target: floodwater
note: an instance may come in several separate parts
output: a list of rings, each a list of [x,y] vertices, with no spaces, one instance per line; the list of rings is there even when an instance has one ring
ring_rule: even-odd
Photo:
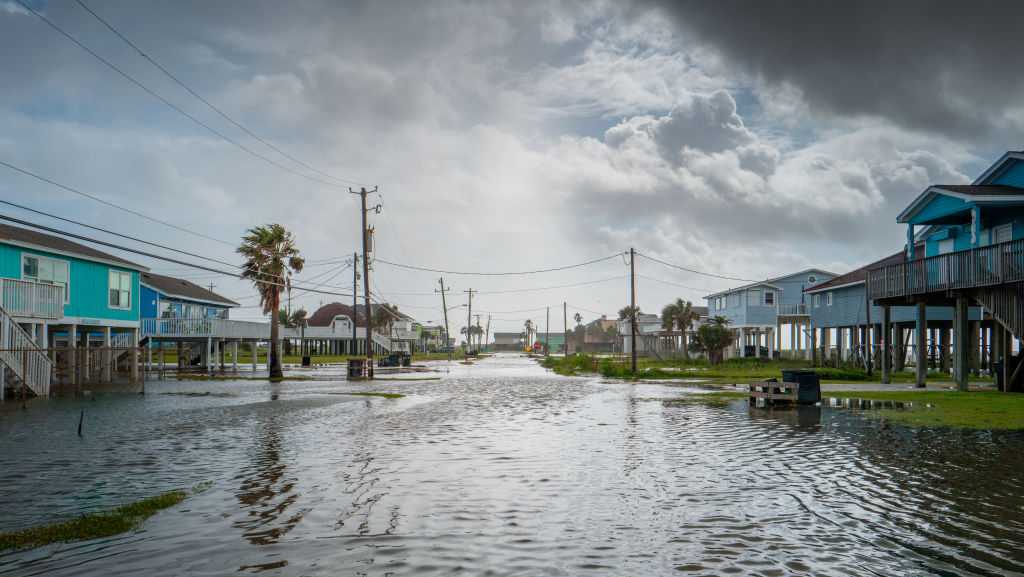
[[[1024,575],[1024,437],[1020,434],[917,429],[885,425],[858,412],[834,407],[764,411],[737,400],[726,406],[662,403],[683,389],[660,384],[634,385],[555,376],[519,356],[500,356],[469,366],[453,363],[439,381],[297,382],[274,386],[258,381],[149,383],[146,396],[112,395],[92,399],[36,401],[24,412],[11,402],[0,409],[0,530],[11,530],[109,507],[170,489],[207,485],[206,490],[151,518],[138,531],[103,539],[0,554],[0,575],[617,575]],[[356,390],[406,393],[402,400],[341,395]],[[216,393],[207,397],[161,394],[185,391]],[[84,409],[83,438],[74,433]]]

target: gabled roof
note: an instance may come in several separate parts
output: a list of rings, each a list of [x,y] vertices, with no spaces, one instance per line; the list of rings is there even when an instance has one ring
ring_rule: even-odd
[[[975,199],[983,199],[987,197],[998,198],[1006,196],[1024,196],[1024,189],[1006,185],[935,185],[933,188],[959,196]]]
[[[143,272],[141,276],[141,283],[167,297],[233,307],[240,304],[187,280],[147,272]]]
[[[761,286],[767,286],[779,290],[781,287],[773,283],[785,280],[790,278],[809,274],[810,273],[822,273],[827,276],[835,276],[835,273],[830,272],[823,269],[815,268],[808,268],[803,270],[771,278],[765,280],[731,288],[707,295],[702,298],[708,299],[735,292]]]
[[[336,316],[346,316],[351,319],[353,317],[351,305],[334,302],[322,306],[313,313],[307,320],[307,326],[316,327],[322,327],[329,326]],[[356,327],[366,327],[363,305],[359,304],[356,310]],[[395,316],[400,320],[412,320],[412,318],[399,311]],[[382,308],[382,304],[371,304],[372,314],[376,314]]]
[[[805,289],[804,292],[808,294],[817,293],[832,289],[865,283],[868,271],[874,268],[906,261],[906,257],[905,250],[894,254],[839,276]]]
[[[1004,166],[1009,162],[1013,161],[1024,160],[1024,151],[1008,151],[980,175],[972,184],[979,185],[989,182],[991,178],[1001,171]]]
[[[148,268],[124,259],[72,241],[64,238],[47,234],[24,228],[4,224],[0,224],[0,242],[54,253],[141,271],[146,271]]]
[[[1024,201],[1024,189],[1003,185],[932,185],[919,195],[902,211],[897,216],[897,223],[906,223],[925,207],[937,196],[942,195],[957,199],[969,203],[1004,202],[1012,200],[1019,200]],[[963,208],[956,207],[956,214],[970,207],[965,204]]]

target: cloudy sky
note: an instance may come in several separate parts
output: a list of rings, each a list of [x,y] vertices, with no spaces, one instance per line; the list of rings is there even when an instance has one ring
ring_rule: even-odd
[[[28,3],[62,29],[159,96],[256,155],[218,137],[103,64],[13,0],[0,0],[0,160],[221,242],[153,223],[0,167],[0,198],[233,262],[232,246],[248,226],[276,221],[293,230],[311,265],[298,280],[347,293],[352,272],[324,262],[352,254],[358,238],[358,199],[346,191],[352,182],[379,186],[376,255],[383,260],[451,271],[518,271],[556,267],[609,256],[629,249],[697,270],[743,278],[769,277],[812,266],[842,272],[900,249],[903,235],[894,214],[929,184],[967,182],[1005,150],[1024,147],[1024,76],[1004,72],[1019,43],[1010,2],[819,2],[813,1],[553,2],[204,2],[82,1],[157,62],[253,134],[320,172],[311,172],[234,125],[168,78],[73,0]],[[552,305],[552,326],[561,328],[561,302],[589,319],[602,312],[612,315],[628,300],[625,260],[619,257],[584,267],[538,275],[491,277],[445,275],[451,306],[464,302],[464,289],[479,289],[474,308],[492,316],[492,330],[518,330],[526,318],[544,323],[544,307]],[[441,321],[437,275],[375,264],[375,291],[422,321]],[[675,296],[692,300],[736,282],[688,273],[638,258],[640,305],[653,313]],[[258,318],[253,290],[240,281],[137,257],[157,272],[191,278],[245,304],[237,318]],[[309,309],[335,297],[305,293],[294,300]],[[464,324],[465,308],[451,310],[453,331]],[[0,214],[27,217],[21,210],[4,207]]]

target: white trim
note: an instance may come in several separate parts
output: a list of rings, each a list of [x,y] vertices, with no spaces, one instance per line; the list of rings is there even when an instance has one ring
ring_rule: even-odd
[[[839,285],[810,289],[804,290],[805,294],[820,294],[821,292],[830,291],[853,286],[864,284],[865,281],[861,280],[859,281],[855,281]]]
[[[73,258],[123,268],[129,270],[148,272],[149,268],[129,262],[124,263],[86,255],[65,251],[31,243],[4,238],[0,238],[0,244],[6,244]]]
[[[62,319],[47,321],[51,328],[62,325],[95,326],[108,326],[116,328],[139,328],[140,324],[138,320],[128,320],[104,319],[85,317],[63,317]]]
[[[107,308],[113,310],[131,310],[133,301],[137,295],[133,295],[134,291],[134,280],[131,271],[121,271],[112,269],[108,269],[108,288],[106,292]],[[121,275],[127,275],[129,279],[128,302],[127,306],[118,305],[116,306],[110,304],[111,281],[113,275],[118,275],[119,279]],[[119,283],[117,289],[120,294],[121,291]]]
[[[1010,239],[1008,240],[1013,240],[1012,227],[1012,223],[1008,223],[1001,225],[997,226],[990,229],[989,239],[991,245],[997,244],[1001,242],[1009,242],[1007,241],[998,241],[999,231],[1009,229],[1010,233]]]
[[[723,295],[727,295],[754,288],[763,287],[767,287],[782,291],[781,287],[776,286],[765,281],[763,282],[758,282],[713,293],[704,297],[706,299]]]
[[[1024,160],[1024,152],[1020,151],[1008,151],[1003,156],[987,169],[976,179],[971,183],[975,185],[980,185],[986,181],[991,175],[1001,169],[1007,160],[1011,159]]]
[[[833,306],[833,302],[834,300],[832,291],[830,291],[826,293],[826,307],[830,307]]]
[[[897,223],[907,224],[907,219],[911,217],[918,209],[920,205],[934,196],[939,194],[948,196],[972,203],[987,202],[1005,202],[1024,201],[1024,193],[1017,195],[971,195],[957,192],[943,188],[937,185],[929,186],[929,187],[917,197],[902,211],[897,216]],[[971,207],[964,207],[969,210]]]
[[[26,278],[24,275],[25,257],[30,257],[38,259],[42,258],[51,261],[64,263],[67,267],[67,280],[65,284],[65,292],[64,305],[70,305],[70,300],[71,292],[70,288],[71,284],[71,263],[70,261],[39,254],[21,252],[19,275],[20,280],[28,282],[33,282],[37,284],[48,284],[37,279]],[[48,283],[52,286],[56,286],[52,283]]]

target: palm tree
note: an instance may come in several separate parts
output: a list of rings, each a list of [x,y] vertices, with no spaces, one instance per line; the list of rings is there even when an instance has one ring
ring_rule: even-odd
[[[299,328],[304,326],[308,312],[301,308],[294,311],[289,315],[286,309],[278,309],[278,320],[280,324],[288,328]],[[292,354],[292,344],[291,340],[284,340],[285,356]],[[304,349],[301,354],[305,354]]]
[[[661,327],[668,335],[671,343],[671,347],[674,352],[675,346],[675,337],[673,330],[679,313],[677,304],[683,302],[678,299],[675,303],[670,303],[664,306],[661,313]]]
[[[573,318],[577,325],[577,326],[582,324],[582,320],[583,318],[581,314],[582,313],[576,312]]]
[[[712,364],[718,364],[722,362],[723,351],[733,342],[734,338],[733,331],[728,328],[729,320],[721,316],[717,316],[710,319],[708,323],[700,327],[697,334],[701,344],[707,352],[709,360]]]
[[[295,243],[293,234],[277,223],[250,228],[235,251],[244,257],[242,277],[251,280],[260,295],[260,302],[263,312],[271,316],[271,327],[269,361],[269,379],[279,379],[283,377],[278,351],[280,318],[276,313],[280,307],[282,290],[290,287],[292,274],[303,271],[304,262]]]
[[[626,306],[618,311],[618,320],[625,320],[630,319],[634,316],[638,316],[642,314],[639,306]]]
[[[377,329],[387,329],[387,335],[391,338],[394,322],[399,316],[397,305],[393,305],[385,303],[376,308],[373,313],[372,324],[372,328]]]
[[[681,345],[684,359],[689,359],[688,346],[688,337],[689,333],[692,329],[694,321],[699,320],[699,315],[694,311],[692,302],[678,299],[674,303],[675,313],[675,323],[678,329],[681,333]]]

